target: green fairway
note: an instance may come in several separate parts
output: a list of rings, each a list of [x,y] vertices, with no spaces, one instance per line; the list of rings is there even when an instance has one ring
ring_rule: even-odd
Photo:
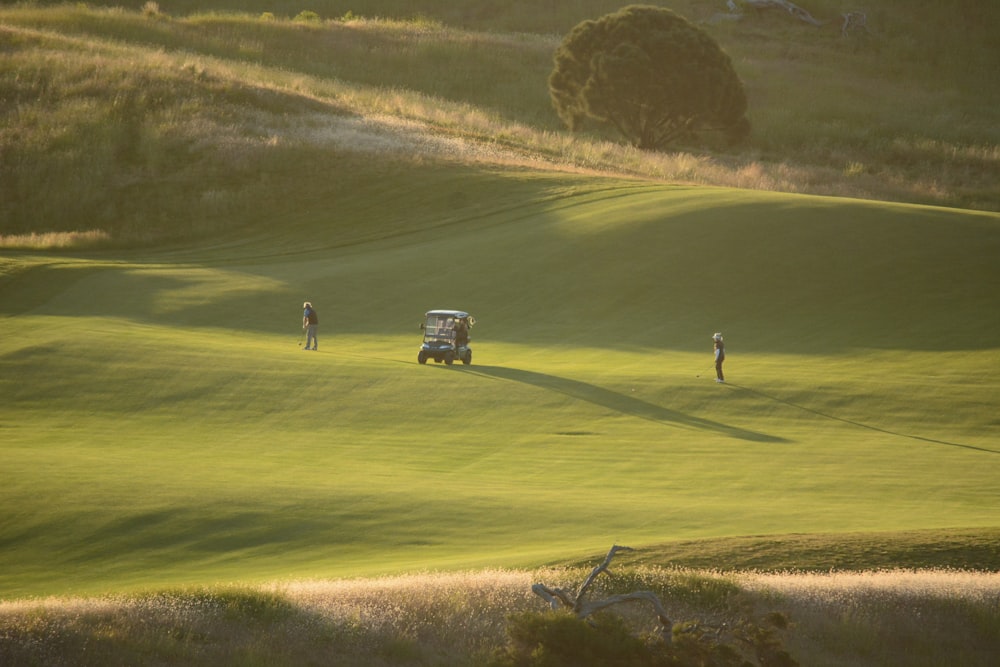
[[[8,252],[0,257],[0,507],[0,598],[147,588],[165,585],[536,564],[604,551],[612,542],[640,546],[706,537],[1000,527],[1000,381],[992,370],[1000,359],[1000,216],[986,213],[525,172],[425,170],[401,180],[381,198],[371,190],[319,202],[297,218],[204,248],[48,256]],[[473,366],[418,365],[421,314],[431,308],[462,308],[476,315]],[[301,303],[308,298],[321,313],[319,352],[300,350]],[[728,385],[713,383],[710,335],[726,334]]]

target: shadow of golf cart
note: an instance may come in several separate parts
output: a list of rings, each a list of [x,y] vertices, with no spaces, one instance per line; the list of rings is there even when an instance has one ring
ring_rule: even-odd
[[[469,330],[475,325],[475,319],[468,312],[453,310],[430,310],[425,315],[425,321],[420,325],[424,333],[422,345],[418,354],[418,362],[425,365],[429,358],[438,363],[452,364],[457,360],[461,360],[463,364],[468,365],[472,363],[472,350],[469,344]]]

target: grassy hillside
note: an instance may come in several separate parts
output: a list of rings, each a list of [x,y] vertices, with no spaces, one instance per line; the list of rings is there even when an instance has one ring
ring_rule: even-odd
[[[647,154],[620,146],[616,137],[597,127],[582,135],[567,135],[551,109],[545,84],[559,36],[581,19],[600,14],[598,4],[568,5],[551,17],[563,26],[506,34],[500,14],[530,22],[531,13],[499,11],[494,19],[466,4],[408,3],[406,10],[372,2],[358,4],[351,14],[317,11],[314,21],[276,11],[272,17],[180,6],[133,12],[73,5],[4,7],[0,12],[5,57],[0,67],[0,108],[4,115],[0,235],[5,246],[72,243],[76,236],[25,238],[29,234],[90,233],[83,241],[152,242],[168,237],[191,238],[296,214],[316,192],[350,176],[352,161],[344,158],[359,149],[358,123],[384,145],[402,132],[412,141],[433,138],[491,161],[531,162],[535,167],[611,171],[667,181],[870,198],[998,210],[998,134],[995,36],[969,37],[992,23],[987,8],[942,17],[937,3],[889,5],[870,17],[878,38],[865,45],[841,37],[834,20],[843,8],[830,3],[813,10],[832,22],[820,29],[773,14],[704,25],[730,53],[750,95],[753,140],[734,154]],[[676,6],[695,20],[708,21],[718,8],[703,2]]]
[[[997,88],[982,75],[995,41],[953,52],[970,55],[960,76],[951,57],[906,59],[907,30],[882,28],[902,14],[914,30],[937,16],[941,43],[952,49],[962,26],[975,31],[991,10],[942,16],[931,2],[887,3],[871,16],[880,38],[873,44],[843,44],[833,26],[818,35],[770,15],[709,28],[734,56],[755,103],[753,144],[734,154],[645,154],[610,143],[601,131],[570,137],[555,124],[543,86],[559,31],[598,4],[558,3],[533,33],[519,3],[393,4],[387,0],[298,20],[295,8],[147,7],[146,11],[27,4],[0,11],[0,460],[0,661],[189,664],[478,664],[502,639],[505,613],[538,606],[525,584],[539,577],[570,584],[615,542],[641,549],[622,562],[625,579],[668,594],[676,617],[793,611],[801,629],[789,640],[809,664],[989,664],[997,648],[995,596],[1000,506],[1000,382],[990,370],[1000,359]],[[812,571],[935,567],[983,570],[956,584],[953,572],[853,597],[857,582],[808,585],[742,575],[663,571],[654,566]],[[422,313],[438,307],[465,308],[477,316],[470,367],[416,364]],[[300,304],[308,298],[321,312],[320,351],[301,351]],[[712,382],[710,334],[722,330],[728,343],[727,385]],[[417,572],[467,573],[423,588]],[[683,6],[703,20],[718,8],[693,1]],[[840,4],[816,1],[815,13],[834,18]]]
[[[994,325],[970,338],[954,310],[943,323],[932,309],[904,308],[911,320],[891,340],[858,347],[854,330],[880,320],[879,304],[910,303],[911,293],[877,236],[895,223],[895,207],[841,202],[845,220],[870,212],[851,259],[872,278],[862,296],[835,288],[850,275],[823,263],[765,291],[783,270],[766,252],[753,210],[794,209],[773,232],[800,254],[829,241],[830,228],[800,222],[822,217],[829,200],[693,190],[595,178],[492,175],[426,168],[411,175],[395,224],[368,225],[372,204],[360,195],[289,222],[289,234],[239,235],[208,248],[78,255],[8,254],[0,287],[3,449],[3,598],[59,594],[61,599],[2,604],[0,655],[50,664],[69,657],[193,664],[330,662],[337,664],[482,664],[483,654],[500,644],[507,612],[540,608],[527,583],[581,580],[584,570],[398,579],[254,586],[254,582],[567,562],[588,563],[613,541],[643,548],[615,572],[631,573],[635,563],[721,568],[861,569],[904,566],[996,569],[997,381],[980,371],[998,358]],[[711,583],[704,574],[640,574],[625,579],[662,590],[677,618],[719,618],[721,594],[728,614],[790,612],[796,625],[786,644],[806,664],[921,665],[960,655],[964,665],[987,665],[995,651],[995,616],[976,596],[989,595],[992,579],[909,578],[903,573],[869,589],[844,577],[812,584],[792,578],[778,584]],[[943,236],[906,246],[927,303],[942,304],[956,293],[971,312],[990,313],[991,256],[999,232],[995,216],[926,209],[969,268],[932,281]],[[459,303],[477,313],[476,364],[468,368],[421,367],[415,361],[420,310]],[[793,312],[824,288],[848,321],[809,328],[804,317],[788,317],[793,335],[733,329],[712,298],[720,285],[744,293],[745,313]],[[708,377],[707,335],[721,321],[730,343],[730,386],[718,387]],[[299,351],[298,304],[312,298],[323,315],[320,353]],[[454,221],[432,215],[449,197],[424,197],[445,184],[476,195],[476,208]],[[706,273],[698,268],[715,246],[712,228],[732,217],[746,223],[729,226],[729,240],[743,249]],[[919,627],[901,609],[920,611]]]
[[[16,518],[5,525],[1,586],[8,596],[226,579],[352,575],[427,568],[526,564],[599,550],[615,540],[637,543],[752,534],[881,531],[996,526],[997,380],[981,370],[997,358],[999,324],[992,300],[1000,226],[995,215],[520,172],[487,175],[425,168],[399,180],[384,197],[362,192],[290,223],[284,235],[242,235],[207,248],[68,257],[10,256],[3,291],[4,465],[13,480],[0,492]],[[476,363],[466,370],[415,364],[423,309],[465,307],[478,316]],[[299,304],[307,297],[321,309],[323,333],[318,355],[299,351]],[[730,386],[711,382],[708,335],[720,328],[730,338]],[[455,193],[478,192],[466,217],[436,217]],[[383,219],[380,238],[365,242],[376,201],[382,214],[407,205],[406,216]]]

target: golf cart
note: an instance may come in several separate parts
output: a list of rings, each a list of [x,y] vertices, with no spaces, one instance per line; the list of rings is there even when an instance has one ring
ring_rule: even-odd
[[[468,312],[453,310],[430,310],[425,315],[425,321],[420,325],[424,333],[423,343],[418,354],[418,362],[423,365],[430,359],[450,365],[457,359],[467,366],[472,362],[472,350],[469,344],[469,331],[475,323],[475,319]]]

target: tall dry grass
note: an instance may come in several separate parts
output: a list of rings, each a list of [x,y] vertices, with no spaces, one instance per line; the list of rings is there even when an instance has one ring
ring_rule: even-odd
[[[7,664],[129,664],[204,665],[241,664],[410,665],[421,664],[482,665],[506,640],[506,618],[516,611],[545,611],[548,607],[529,588],[537,581],[574,590],[589,573],[588,568],[414,574],[371,579],[292,581],[255,585],[88,598],[58,598],[0,602],[0,662]],[[802,665],[990,665],[1000,649],[1000,574],[991,572],[919,570],[813,574],[730,573],[641,567],[622,569],[598,580],[594,597],[641,589],[656,591],[675,622],[698,622],[712,629],[776,611],[789,615],[792,624],[782,640]],[[640,605],[615,608],[640,631],[655,625],[651,610]]]
[[[6,235],[0,235],[0,248],[5,249],[30,250],[76,248],[94,248],[110,244],[112,240],[108,232],[101,230],[55,232]]]
[[[890,665],[991,665],[1000,653],[1000,573],[957,570],[885,570],[868,572],[845,572],[822,574],[741,574],[735,578],[744,589],[786,610],[798,628],[788,643],[795,649],[815,656],[810,665],[838,665],[848,658],[851,664]]]

